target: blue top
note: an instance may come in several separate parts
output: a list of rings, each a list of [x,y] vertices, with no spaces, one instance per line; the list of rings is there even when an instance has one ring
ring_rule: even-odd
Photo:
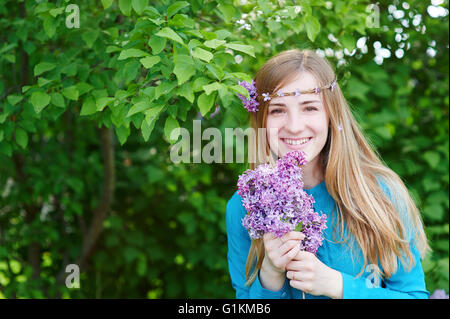
[[[333,239],[332,232],[336,224],[336,212],[332,213],[336,201],[329,195],[324,181],[309,190],[305,189],[305,192],[313,196],[315,200],[314,206],[315,212],[327,214],[327,228],[324,232],[324,240],[316,255],[318,259],[329,267],[340,272],[343,279],[343,299],[401,299],[418,298],[427,299],[430,294],[426,289],[420,255],[412,240],[410,245],[415,262],[408,273],[399,261],[397,271],[389,278],[383,278],[378,286],[374,285],[372,270],[367,268],[362,275],[356,278],[363,268],[364,262],[362,252],[358,244],[354,244],[355,253],[351,254],[348,244],[336,243]],[[259,279],[259,273],[252,285],[245,287],[245,266],[251,242],[248,232],[242,225],[242,220],[247,212],[242,204],[242,200],[236,191],[228,202],[226,210],[226,219],[228,243],[228,262],[232,285],[236,292],[236,298],[241,299],[302,299],[302,292],[290,286],[287,277],[281,290],[273,291],[263,288]],[[305,293],[305,299],[330,299],[326,296],[316,296]],[[389,191],[381,185],[391,199]],[[344,223],[344,233],[346,234],[346,227]]]

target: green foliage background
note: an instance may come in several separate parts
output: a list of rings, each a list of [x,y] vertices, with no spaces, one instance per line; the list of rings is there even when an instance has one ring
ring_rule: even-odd
[[[146,0],[58,1],[7,1],[0,2],[0,186],[0,297],[13,298],[234,298],[227,267],[227,243],[225,223],[225,205],[236,189],[237,176],[247,168],[247,164],[203,163],[173,163],[169,157],[172,129],[183,126],[192,132],[193,119],[201,119],[203,128],[247,127],[249,118],[236,95],[240,90],[237,79],[250,81],[258,67],[277,52],[292,48],[309,48],[322,50],[336,67],[339,82],[359,122],[387,164],[402,177],[420,208],[433,251],[423,262],[428,290],[448,289],[449,218],[448,57],[448,10],[441,17],[431,17],[427,1],[379,1],[376,9],[368,10],[369,1],[355,0],[320,1],[316,0],[301,1],[150,1]],[[68,289],[64,284],[66,264],[81,264],[81,289]],[[75,12],[67,6],[76,3],[80,14],[80,28],[68,28]],[[382,62],[375,63],[377,40],[389,53]],[[356,41],[366,36],[366,49]],[[405,52],[401,59],[394,54],[399,48]],[[241,19],[251,26],[242,29]]]

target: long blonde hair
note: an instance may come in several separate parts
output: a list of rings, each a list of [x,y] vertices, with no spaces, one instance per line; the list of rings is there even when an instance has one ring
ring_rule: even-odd
[[[416,246],[423,258],[431,249],[428,244],[420,214],[406,187],[400,177],[383,163],[374,148],[365,138],[360,127],[354,118],[338,84],[333,91],[327,90],[322,91],[322,100],[330,118],[328,137],[327,141],[320,155],[320,159],[324,172],[326,188],[336,203],[337,219],[342,240],[344,232],[344,221],[348,230],[348,235],[359,244],[364,258],[364,266],[358,276],[362,274],[368,264],[380,265],[382,270],[377,269],[378,275],[388,278],[397,271],[397,256],[403,264],[407,263],[411,267],[415,262],[409,246],[409,237],[414,236]],[[254,79],[259,97],[264,92],[274,92],[295,78],[301,72],[308,72],[313,75],[321,86],[331,83],[335,77],[333,69],[327,60],[319,56],[312,50],[291,49],[280,53],[268,60],[258,71]],[[268,102],[260,102],[259,111],[250,115],[253,132],[257,132],[249,148],[250,169],[254,169],[258,164],[267,163],[274,165],[276,159],[270,149],[265,134],[259,134],[258,128],[265,128],[267,114]],[[264,245],[261,238],[252,241],[247,260],[245,270],[248,286],[254,281],[264,258]],[[385,193],[379,184],[380,180],[387,186],[391,199]],[[338,130],[339,124],[343,130]]]

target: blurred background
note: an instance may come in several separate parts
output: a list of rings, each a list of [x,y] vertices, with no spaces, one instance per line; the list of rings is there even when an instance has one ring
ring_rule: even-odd
[[[283,50],[309,48],[326,57],[335,67],[339,83],[357,119],[387,165],[402,177],[420,209],[433,252],[423,262],[428,290],[449,298],[449,193],[448,1],[363,1],[359,0],[257,1],[232,0],[214,1],[84,0],[30,1],[2,0],[0,8],[0,298],[234,298],[227,265],[226,204],[236,189],[237,177],[249,166],[245,163],[176,163],[170,160],[171,131],[179,127],[192,131],[193,120],[201,120],[201,129],[249,127],[249,117],[236,94],[241,92],[237,80],[250,81],[259,67],[272,56]],[[72,263],[80,269],[78,282],[76,269],[65,268]],[[234,147],[222,141],[222,150]]]

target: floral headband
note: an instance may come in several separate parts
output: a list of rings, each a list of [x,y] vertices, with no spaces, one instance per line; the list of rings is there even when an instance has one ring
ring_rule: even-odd
[[[249,83],[245,81],[239,81],[238,84],[244,87],[249,93],[250,98],[248,99],[244,96],[240,94],[237,95],[241,100],[245,108],[250,112],[257,112],[258,110],[259,102],[256,100],[261,100],[262,96],[264,98],[264,101],[271,100],[271,98],[282,96],[300,96],[301,94],[305,94],[312,93],[317,94],[321,91],[329,88],[332,93],[337,84],[337,79],[335,78],[331,83],[323,86],[308,90],[300,90],[298,87],[295,92],[282,92],[280,89],[277,93],[271,94],[267,93],[269,92],[264,93],[260,96],[258,96],[257,91],[254,80]]]

